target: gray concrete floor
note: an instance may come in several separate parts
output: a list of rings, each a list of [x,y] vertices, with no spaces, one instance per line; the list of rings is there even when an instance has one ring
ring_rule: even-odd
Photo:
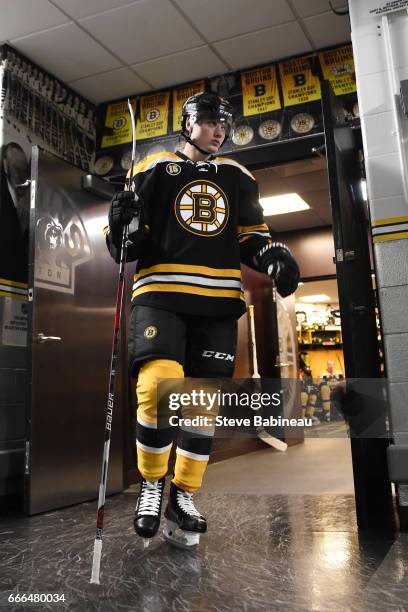
[[[227,494],[232,493],[263,495],[288,494],[321,494],[354,495],[350,440],[346,438],[308,438],[304,443],[289,447],[286,452],[280,452],[268,447],[262,450],[213,464],[208,467],[203,484],[202,492]]]

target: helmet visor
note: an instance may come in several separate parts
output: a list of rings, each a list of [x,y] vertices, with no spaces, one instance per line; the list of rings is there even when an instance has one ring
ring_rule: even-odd
[[[191,124],[198,123],[200,124],[205,121],[213,121],[221,124],[224,128],[226,137],[228,137],[233,127],[233,117],[232,112],[226,109],[221,106],[217,109],[201,109],[190,113],[190,120]]]

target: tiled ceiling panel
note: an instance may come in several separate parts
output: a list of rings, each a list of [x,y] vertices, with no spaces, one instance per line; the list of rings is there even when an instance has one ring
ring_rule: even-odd
[[[273,9],[271,0],[254,0],[250,2],[244,0],[191,0],[173,0],[183,11],[209,42],[220,40],[290,21],[296,19],[286,0],[273,0]]]
[[[78,19],[92,15],[108,10],[129,5],[132,0],[49,0],[54,4],[63,9],[71,18]]]
[[[129,68],[122,68],[92,76],[83,79],[71,81],[69,85],[75,89],[79,93],[91,101],[96,102],[108,101],[114,99],[147,91],[149,87],[144,81],[137,76]]]
[[[348,16],[339,17],[333,14],[326,0],[1,0],[0,40],[8,41],[31,59],[66,81],[82,80],[81,87],[85,90],[90,82],[94,84],[93,101],[100,102],[107,99],[110,78],[113,98],[120,91],[128,91],[129,81],[137,84],[135,92],[145,83],[144,90],[167,87],[180,83],[270,62],[350,40],[350,28]],[[333,7],[345,9],[346,0],[332,0]],[[136,75],[130,76],[129,70],[117,71],[132,66]],[[125,80],[123,89],[117,81],[121,74]],[[103,85],[98,87],[98,77]]]
[[[302,211],[297,213],[277,215],[269,217],[265,217],[265,221],[272,229],[275,232],[291,231],[299,229],[304,229],[314,227],[326,226],[327,224],[321,217],[313,211]]]
[[[138,63],[183,50],[201,45],[205,42],[191,27],[172,4],[166,0],[141,0],[126,7],[107,12],[93,17],[89,17],[80,21],[81,25],[89,32],[111,50],[127,64]]]
[[[253,33],[225,40],[214,44],[215,48],[230,66],[233,70],[268,62],[299,53],[310,51],[312,49],[305,35],[297,22],[291,22],[285,24]]]
[[[0,40],[8,40],[69,22],[69,19],[65,15],[46,0],[1,0],[0,5],[1,16],[0,19]]]
[[[320,13],[331,11],[330,7],[329,0],[289,0],[294,9],[299,17],[306,17]],[[331,0],[332,6],[337,10],[344,10],[348,9],[348,4],[347,0]]]
[[[303,19],[303,23],[313,43],[315,49],[317,49],[350,40],[351,37],[350,24],[348,16],[338,16],[330,12]]]
[[[326,160],[315,157],[310,159],[287,163],[255,171],[254,173],[259,185],[261,197],[277,195],[288,193],[297,193],[308,203],[311,209],[294,213],[266,217],[266,222],[276,231],[286,231],[331,225],[332,221],[326,164]]]
[[[68,24],[39,33],[10,41],[12,45],[35,62],[63,80],[68,81],[112,69],[120,66],[120,62],[85,33],[76,24]]]
[[[140,64],[132,65],[135,71],[155,88],[160,88],[168,85],[168,75],[171,74],[173,83],[175,84],[222,73],[227,71],[227,67],[220,60],[208,46],[202,46],[198,48],[185,51]]]

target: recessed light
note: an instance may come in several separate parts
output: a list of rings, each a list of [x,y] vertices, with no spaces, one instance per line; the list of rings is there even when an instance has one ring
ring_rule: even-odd
[[[264,197],[259,200],[264,211],[264,215],[268,216],[291,213],[309,209],[311,207],[296,193],[289,193],[276,196]]]

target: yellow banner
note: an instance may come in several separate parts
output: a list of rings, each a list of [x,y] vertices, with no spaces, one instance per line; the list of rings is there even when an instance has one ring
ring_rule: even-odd
[[[319,57],[324,78],[330,81],[336,95],[348,94],[356,91],[355,71],[353,54],[351,45],[346,45],[338,48],[325,51],[319,53]]]
[[[270,112],[281,108],[275,65],[271,65],[241,73],[241,79],[243,98],[243,112],[244,116],[256,115]]]
[[[312,74],[310,59],[314,56],[308,55],[281,62],[279,65],[285,107],[309,102],[320,99],[321,95],[320,88],[320,83],[318,77]]]
[[[195,82],[173,90],[173,131],[176,132],[181,130],[181,124],[182,108],[185,101],[191,96],[197,93],[204,92],[205,88],[204,79],[199,81]]]
[[[167,134],[168,126],[169,102],[170,93],[168,91],[142,96],[140,104],[140,118],[137,122],[136,131],[137,140],[162,136]]]
[[[132,129],[131,120],[128,108],[127,101],[108,104],[105,119],[105,128],[101,143],[101,148],[110,147],[132,142]],[[136,98],[132,98],[131,101],[134,112],[136,111]]]

